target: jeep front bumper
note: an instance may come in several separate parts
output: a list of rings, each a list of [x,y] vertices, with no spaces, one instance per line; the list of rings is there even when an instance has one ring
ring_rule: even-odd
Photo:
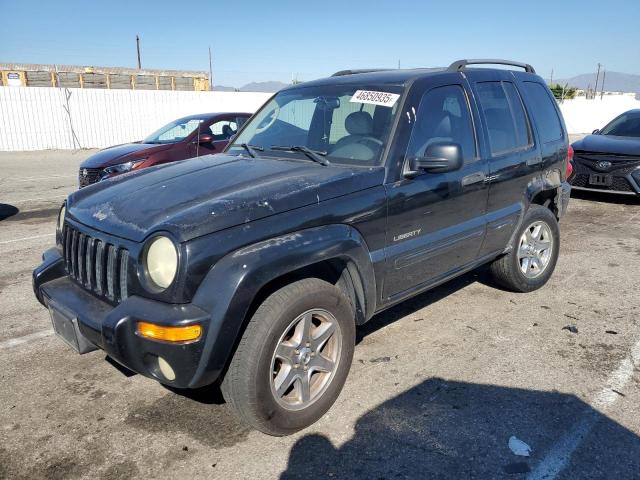
[[[63,258],[56,248],[47,251],[43,256],[43,263],[33,271],[33,288],[38,300],[50,310],[54,330],[81,354],[99,348],[105,351],[107,355],[130,370],[177,388],[193,388],[212,383],[218,376],[222,367],[214,368],[203,354],[209,332],[211,315],[201,308],[191,304],[169,304],[136,296],[132,296],[114,306],[96,297],[66,275]],[[174,343],[148,339],[137,334],[136,329],[138,320],[165,326],[182,326],[198,324],[203,328],[199,339],[185,343]],[[160,358],[169,364],[174,373],[174,379],[166,377],[159,365]]]

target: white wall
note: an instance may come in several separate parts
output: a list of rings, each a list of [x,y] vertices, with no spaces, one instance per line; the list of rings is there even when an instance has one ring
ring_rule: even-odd
[[[246,111],[252,113],[266,101],[272,94],[244,92],[208,92],[65,89],[38,87],[0,87],[0,151],[11,151],[55,149],[100,148],[141,139],[167,122],[185,115],[221,111]],[[617,115],[633,108],[640,108],[640,102],[632,96],[616,95],[593,100],[581,98],[566,101],[560,105],[569,133],[575,134],[588,133],[597,128],[601,128]],[[73,138],[68,115],[65,109],[67,94],[72,126],[77,139]]]
[[[640,108],[640,101],[635,100],[634,96],[624,95],[615,95],[607,96],[605,95],[601,101],[599,96],[593,100],[586,100],[583,96],[572,100],[565,100],[560,106],[569,134],[579,134],[590,133],[595,129],[599,129],[603,127],[614,118],[628,110]]]
[[[192,114],[229,111],[254,113],[272,94],[247,92],[214,92],[154,91],[80,89],[64,89],[40,87],[0,87],[0,151],[12,151],[54,149],[97,148],[139,140],[173,119]],[[77,140],[74,142],[67,113],[65,109],[67,94],[71,120]]]

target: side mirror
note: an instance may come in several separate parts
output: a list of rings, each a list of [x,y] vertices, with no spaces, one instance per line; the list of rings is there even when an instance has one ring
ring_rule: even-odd
[[[209,134],[200,134],[197,139],[197,143],[202,144],[211,143],[213,140],[213,136]]]
[[[600,130],[598,129],[594,129],[596,130],[593,130],[592,134],[595,135],[596,135],[600,134]]]
[[[461,146],[457,143],[440,142],[429,145],[425,151],[424,156],[420,157],[413,157],[409,159],[410,176],[414,176],[422,172],[443,173],[455,171],[461,168],[463,164],[463,154]]]

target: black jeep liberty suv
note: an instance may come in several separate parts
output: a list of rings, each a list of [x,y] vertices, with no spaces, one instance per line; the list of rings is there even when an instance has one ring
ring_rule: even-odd
[[[70,194],[60,211],[55,247],[47,251],[33,275],[34,294],[49,309],[55,332],[80,353],[98,348],[127,368],[175,388],[195,388],[219,382],[225,398],[245,422],[270,435],[287,435],[314,423],[331,407],[344,385],[353,356],[356,328],[384,309],[488,262],[498,285],[522,293],[542,287],[554,271],[560,246],[558,221],[566,209],[571,189],[565,180],[569,157],[567,130],[552,95],[530,65],[500,60],[461,60],[444,69],[342,71],[328,78],[293,86],[274,95],[243,127],[224,153],[158,166],[117,177]],[[513,69],[474,67],[487,64],[508,65]]]

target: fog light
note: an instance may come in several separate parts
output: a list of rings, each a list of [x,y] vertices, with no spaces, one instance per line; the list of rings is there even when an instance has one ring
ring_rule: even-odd
[[[147,322],[137,322],[137,332],[140,336],[151,339],[169,342],[188,342],[198,340],[202,333],[202,328],[199,324],[179,327],[166,326],[162,326]]]
[[[173,369],[169,363],[162,357],[158,357],[158,365],[159,369],[162,374],[167,380],[172,381],[176,379],[175,373]]]

